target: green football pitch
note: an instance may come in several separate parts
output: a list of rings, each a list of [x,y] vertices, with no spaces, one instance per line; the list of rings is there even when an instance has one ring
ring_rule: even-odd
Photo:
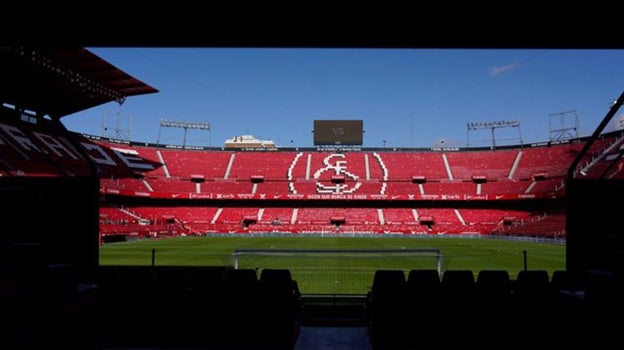
[[[225,235],[205,237],[185,237],[157,240],[146,240],[105,244],[100,247],[99,261],[101,265],[190,266],[219,266],[256,269],[260,272],[263,268],[288,268],[303,294],[364,294],[370,289],[375,269],[402,269],[407,274],[412,269],[437,269],[442,273],[447,270],[469,269],[473,271],[476,278],[479,271],[488,269],[507,270],[511,279],[515,279],[519,271],[525,268],[532,270],[545,270],[550,274],[556,270],[565,270],[565,244],[531,242],[488,238],[375,236],[371,237],[309,236],[255,236]],[[234,260],[234,252],[240,251],[259,250],[268,252],[255,254],[240,254]],[[312,254],[302,254],[311,250],[319,252]],[[423,253],[411,252],[423,249]],[[430,254],[435,250],[440,254]]]

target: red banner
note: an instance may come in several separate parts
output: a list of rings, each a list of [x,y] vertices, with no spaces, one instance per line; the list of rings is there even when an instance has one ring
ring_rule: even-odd
[[[504,200],[519,200],[549,198],[546,194],[486,194],[482,195],[470,194],[399,194],[395,195],[381,194],[295,194],[235,193],[176,193],[156,192],[134,191],[104,188],[102,193],[114,195],[136,197],[146,197],[164,199],[218,200],[318,200],[331,200],[342,201],[346,200],[351,201],[355,200],[376,201],[382,200],[395,201],[419,201],[423,200],[432,201],[481,201]]]

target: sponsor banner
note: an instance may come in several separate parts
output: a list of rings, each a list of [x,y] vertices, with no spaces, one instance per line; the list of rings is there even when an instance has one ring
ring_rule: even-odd
[[[304,200],[330,200],[343,201],[347,200],[351,201],[355,200],[374,201],[384,200],[391,201],[412,201],[416,200],[435,201],[472,201],[519,200],[530,199],[549,198],[548,194],[486,194],[482,195],[460,194],[432,194],[428,195],[416,194],[394,195],[362,194],[277,194],[256,193],[254,194],[228,193],[180,193],[150,192],[123,190],[108,188],[103,188],[103,193],[108,194],[124,196],[145,197],[167,199],[215,200],[276,200],[281,201]]]

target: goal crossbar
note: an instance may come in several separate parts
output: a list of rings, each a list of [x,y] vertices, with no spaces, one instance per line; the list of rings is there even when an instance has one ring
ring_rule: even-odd
[[[419,255],[435,257],[437,270],[441,275],[442,269],[442,255],[440,249],[432,248],[424,248],[420,249],[237,249],[232,253],[235,270],[239,268],[239,259],[241,255],[261,255],[286,256],[295,254],[298,256],[305,256],[341,254],[341,257],[350,256],[368,256],[368,257],[392,255],[398,256],[403,255]]]

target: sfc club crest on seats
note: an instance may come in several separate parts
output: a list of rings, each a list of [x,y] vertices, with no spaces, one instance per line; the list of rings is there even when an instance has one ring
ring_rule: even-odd
[[[311,152],[307,153],[299,152],[294,157],[287,174],[289,185],[289,192],[293,194],[310,194],[314,193],[321,194],[333,194],[337,195],[346,194],[385,194],[388,172],[379,154],[375,153],[346,153]]]

